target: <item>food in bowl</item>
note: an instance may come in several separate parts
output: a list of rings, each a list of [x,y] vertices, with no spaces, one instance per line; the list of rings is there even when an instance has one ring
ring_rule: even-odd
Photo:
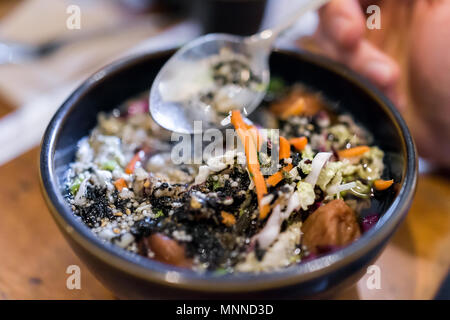
[[[205,114],[204,118],[214,122],[219,122],[230,110],[247,105],[251,104],[255,93],[260,91],[265,88],[264,84],[260,76],[252,70],[248,57],[234,53],[229,48],[222,48],[219,53],[203,59],[198,60],[194,63],[189,61],[181,61],[177,62],[177,70],[182,70],[184,72],[170,73],[162,79],[159,88],[162,100],[174,103],[185,103],[189,108],[191,113],[193,108],[203,110]]]
[[[170,134],[155,124],[148,114],[147,93],[128,101],[111,112],[98,114],[98,124],[89,135],[79,142],[76,158],[67,173],[66,197],[76,215],[99,237],[137,254],[169,264],[201,271],[207,270],[219,273],[276,271],[349,245],[378,221],[379,214],[370,211],[372,199],[382,196],[393,184],[393,180],[384,179],[383,151],[373,144],[371,135],[347,114],[340,114],[333,104],[317,93],[299,84],[287,85],[279,78],[274,77],[271,82],[268,94],[257,112],[259,121],[250,122],[238,111],[232,111],[224,122],[230,122],[240,143],[230,148],[224,145],[222,155],[206,157],[200,164],[188,162],[176,164],[173,160],[173,150],[176,146],[170,139]]]

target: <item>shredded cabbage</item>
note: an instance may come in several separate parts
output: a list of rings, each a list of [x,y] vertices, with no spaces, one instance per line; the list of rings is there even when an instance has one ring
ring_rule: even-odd
[[[314,152],[313,152],[311,147],[308,143],[308,146],[307,144],[302,152],[302,159],[306,159],[313,160],[314,156]]]
[[[356,187],[357,185],[355,181],[351,182],[335,186],[334,185],[328,188],[327,191],[328,195],[332,195],[337,194],[341,192],[349,190]]]
[[[340,145],[345,144],[351,138],[352,134],[346,125],[341,124],[337,124],[329,128],[328,130],[337,140]]]
[[[355,174],[359,167],[359,165],[355,165],[350,163],[348,159],[344,159],[342,162],[342,169],[341,169],[343,177],[344,176],[346,176]]]
[[[312,168],[312,164],[310,163],[306,163],[305,164],[306,160],[310,160],[311,162],[311,159],[302,159],[299,163],[298,166],[302,171],[305,174],[309,174],[311,172]]]
[[[300,206],[303,210],[307,210],[309,206],[313,204],[315,201],[315,194],[313,186],[311,184],[301,181],[297,183],[297,192],[299,196]]]
[[[309,183],[314,187],[316,184],[321,171],[325,164],[329,159],[332,155],[332,153],[328,152],[319,152],[314,158],[312,162],[312,168],[310,174],[305,178],[305,182]]]
[[[341,177],[334,181],[334,184],[340,184],[340,180],[342,180],[342,174],[340,171],[342,168],[342,162],[338,161],[336,162],[328,162],[323,168],[320,172],[319,176],[317,180],[317,185],[324,191],[326,191],[328,185],[332,180],[335,176]]]
[[[377,147],[371,147],[369,152],[368,152],[363,156],[362,161],[366,166],[360,165],[357,170],[357,174],[362,178],[366,180],[374,180],[380,178],[381,175],[384,169],[383,159],[384,155],[383,151]]]

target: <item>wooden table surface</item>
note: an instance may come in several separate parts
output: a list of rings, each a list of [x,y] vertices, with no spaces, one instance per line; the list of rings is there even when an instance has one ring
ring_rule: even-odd
[[[113,295],[98,282],[73,252],[61,235],[52,219],[41,194],[38,176],[38,162],[39,148],[34,148],[21,156],[0,167],[0,255],[0,299],[114,299]],[[379,266],[381,271],[381,289],[368,289],[366,285],[367,274],[356,285],[340,293],[336,299],[432,299],[449,270],[450,264],[450,178],[438,173],[420,174],[416,196],[408,216],[375,264]],[[81,269],[81,290],[69,290],[66,286],[67,275],[66,270],[69,265],[78,265]],[[14,109],[0,98],[0,118]],[[0,6],[0,15],[7,10]],[[7,1],[10,5],[15,1]]]

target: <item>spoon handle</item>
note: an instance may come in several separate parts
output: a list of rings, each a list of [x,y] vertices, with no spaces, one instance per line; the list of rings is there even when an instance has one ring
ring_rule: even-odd
[[[299,18],[310,11],[314,11],[318,9],[330,1],[331,0],[310,0],[306,3],[305,3],[291,15],[285,19],[278,25],[272,28],[264,30],[250,37],[252,41],[260,41],[265,43],[269,48],[277,37],[285,31],[289,29]]]

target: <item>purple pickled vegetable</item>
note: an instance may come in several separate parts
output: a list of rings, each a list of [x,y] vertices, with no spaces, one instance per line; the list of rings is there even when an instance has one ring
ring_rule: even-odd
[[[131,116],[133,115],[147,113],[149,109],[149,105],[147,100],[139,100],[130,104],[130,105],[127,110],[127,116]]]
[[[335,245],[319,245],[321,246],[316,246],[316,248],[319,254],[325,254],[334,252],[340,249],[340,247]]]
[[[308,255],[303,257],[300,262],[301,263],[313,260],[317,258],[318,256],[319,258],[319,256],[313,253],[309,253]]]
[[[363,218],[361,225],[362,231],[365,232],[366,232],[372,228],[378,221],[380,217],[378,214],[372,214]]]
[[[313,211],[314,211],[321,207],[322,203],[322,201],[317,201],[312,205]]]

